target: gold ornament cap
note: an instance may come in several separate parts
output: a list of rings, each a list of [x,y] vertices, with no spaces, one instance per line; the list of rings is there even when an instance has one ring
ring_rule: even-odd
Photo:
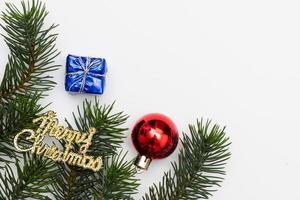
[[[143,155],[138,155],[135,161],[135,165],[138,172],[142,172],[148,169],[149,166],[152,160],[149,158]]]

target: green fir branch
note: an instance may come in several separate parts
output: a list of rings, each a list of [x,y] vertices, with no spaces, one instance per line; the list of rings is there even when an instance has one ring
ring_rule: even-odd
[[[0,173],[0,198],[10,200],[23,200],[27,198],[36,199],[51,199],[46,196],[51,191],[48,187],[50,184],[51,178],[56,175],[56,166],[54,162],[49,159],[46,159],[39,156],[34,155],[24,154],[23,158],[24,158],[22,166],[16,158],[16,160],[13,166],[6,164],[5,168],[3,173]],[[16,173],[13,172],[13,169],[16,169]]]
[[[59,171],[57,175],[52,179],[52,187],[53,189],[51,193],[52,193],[55,198],[55,199],[68,200],[77,200],[90,199],[92,196],[88,192],[91,187],[95,184],[97,184],[94,180],[90,180],[90,178],[89,177],[93,175],[92,171],[70,166],[66,166],[65,164],[60,164],[59,167]]]
[[[9,48],[10,53],[4,76],[0,88],[0,161],[9,161],[9,157],[14,157],[15,153],[12,149],[12,138],[20,129],[32,127],[32,119],[43,112],[46,107],[41,106],[38,102],[43,96],[45,92],[51,89],[55,85],[48,73],[54,70],[59,66],[53,64],[55,58],[58,54],[55,48],[55,42],[57,35],[52,33],[53,29],[57,26],[53,25],[48,28],[43,28],[45,19],[48,13],[45,9],[45,5],[39,1],[31,0],[33,1],[21,1],[21,9],[17,8],[14,4],[6,3],[6,10],[0,14],[3,22],[0,25],[6,33],[1,35],[4,37],[5,41]]]
[[[136,172],[132,162],[125,161],[126,154],[120,153],[120,154],[112,156],[112,158],[105,158],[103,161],[103,168],[98,172],[94,172],[90,170],[86,170],[78,168],[61,165],[59,169],[59,173],[54,177],[52,185],[53,189],[52,193],[55,199],[68,200],[84,200],[82,199],[91,200],[120,200],[118,199],[127,200],[132,199],[131,195],[137,193],[137,188],[139,185],[139,181],[135,177]]]
[[[223,179],[225,173],[224,168],[226,161],[230,158],[229,145],[229,138],[227,138],[223,128],[222,129],[217,125],[210,126],[210,121],[204,124],[202,120],[197,122],[197,126],[189,125],[190,134],[190,138],[187,134],[183,134],[182,142],[183,148],[180,150],[178,163],[173,161],[172,165],[173,171],[170,170],[164,174],[161,182],[150,187],[149,191],[143,198],[143,200],[183,200],[187,199],[191,200],[204,199],[208,199],[216,189],[216,186],[219,186]]]
[[[55,42],[58,34],[52,33],[56,26],[57,25],[52,25],[48,28],[44,28],[44,23],[45,19],[48,14],[43,3],[37,0],[32,0],[31,3],[23,1],[21,1],[22,7],[21,9],[17,8],[14,4],[6,3],[6,9],[1,16],[3,23],[0,24],[5,32],[6,33],[1,35],[4,37],[5,41],[9,48],[10,52],[3,79],[0,89],[0,105],[3,105],[13,100],[17,95],[34,94],[37,92],[46,92],[53,88],[55,82],[51,80],[53,78],[48,73],[56,70],[59,66],[53,63],[59,53],[55,47]]]
[[[22,96],[18,95],[14,100],[9,102],[5,107],[0,107],[0,161],[9,161],[11,157],[15,157],[16,153],[14,148],[13,139],[16,133],[20,131],[25,128],[33,128],[36,126],[32,122],[33,119],[36,118],[42,114],[47,106],[41,106],[38,102],[41,97],[41,93],[37,94],[29,95],[26,94]]]
[[[89,152],[93,155],[99,155],[107,157],[114,155],[117,151],[117,148],[120,148],[124,138],[125,138],[125,132],[129,129],[121,127],[126,121],[128,119],[128,115],[127,115],[122,112],[113,113],[114,103],[110,105],[101,105],[98,99],[95,98],[94,102],[86,100],[83,102],[82,109],[78,106],[78,115],[73,113],[74,120],[76,125],[77,129],[82,132],[87,132],[90,127],[96,128],[96,133],[93,137],[93,145],[89,147]],[[69,126],[72,127],[70,123],[66,120]]]
[[[42,113],[45,109],[48,106],[42,106],[38,103],[41,97],[41,93],[37,93],[35,94],[29,95],[25,94],[24,96],[17,96],[14,100],[10,102],[4,107],[3,106],[4,113],[0,113],[0,119],[2,119],[0,123],[2,128],[1,132],[5,134],[0,134],[0,138],[7,139],[16,134],[16,131],[18,131],[24,128],[24,127],[31,128],[27,126],[32,126],[32,120],[43,113]]]
[[[31,0],[33,1],[21,1],[21,10],[13,4],[7,2],[5,11],[1,13],[2,24],[0,24],[4,31],[3,37],[10,50],[10,53],[2,82],[0,86],[0,161],[2,161],[0,175],[0,199],[51,199],[47,197],[48,190],[49,181],[55,174],[56,165],[53,161],[30,155],[16,153],[13,147],[13,138],[16,133],[22,129],[27,128],[33,128],[32,120],[43,113],[47,106],[41,106],[38,102],[43,96],[45,92],[53,88],[54,84],[49,73],[59,67],[54,64],[54,59],[58,54],[55,48],[55,42],[57,34],[53,34],[52,31],[57,26],[53,25],[48,28],[43,28],[45,18],[47,15],[44,4],[39,1]]]
[[[130,199],[130,195],[136,192],[138,184],[137,180],[134,177],[135,173],[132,162],[127,162],[124,160],[125,156],[117,155],[117,151],[123,141],[126,129],[121,126],[126,122],[128,116],[121,112],[114,112],[114,104],[106,106],[102,106],[96,98],[94,104],[90,101],[85,100],[83,104],[82,108],[78,107],[78,115],[73,113],[75,123],[78,130],[85,133],[90,127],[95,127],[97,131],[93,138],[92,144],[86,154],[97,156],[102,156],[103,162],[103,168],[98,172],[94,172],[90,170],[86,170],[76,167],[72,167],[64,165],[60,165],[58,174],[53,182],[54,191],[53,192],[55,199],[73,200],[92,199],[108,199]],[[73,149],[76,151],[79,147],[74,144]],[[71,124],[66,120],[66,121],[72,129]]]
[[[125,200],[134,199],[130,196],[137,193],[137,188],[139,185],[139,179],[134,178],[136,174],[136,170],[134,166],[132,161],[124,161],[127,153],[123,155],[121,151],[118,155],[114,155],[111,159],[105,159],[103,168],[104,168],[102,173],[97,173],[97,178],[101,184],[98,186],[101,186],[94,191],[95,195],[95,199],[100,200],[117,200],[121,199]]]

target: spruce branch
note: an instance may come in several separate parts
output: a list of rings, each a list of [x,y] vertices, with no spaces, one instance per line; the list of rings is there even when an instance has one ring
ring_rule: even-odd
[[[70,200],[80,200],[84,199],[91,200],[120,200],[118,199],[127,200],[132,199],[131,196],[137,192],[137,188],[139,185],[138,179],[134,178],[136,173],[132,162],[125,161],[126,154],[120,153],[120,154],[112,156],[112,158],[105,158],[103,161],[103,168],[98,172],[93,172],[89,170],[85,170],[78,168],[72,167],[68,167],[64,165],[60,165],[59,169],[59,173],[54,177],[52,185],[53,189],[52,193],[55,199]]]
[[[5,73],[0,88],[0,161],[8,161],[5,156],[14,157],[15,153],[12,149],[12,137],[20,130],[26,127],[30,128],[32,120],[45,109],[37,102],[43,97],[44,93],[53,87],[54,83],[48,73],[56,69],[57,65],[53,64],[54,60],[58,53],[55,47],[55,42],[57,35],[52,33],[53,29],[57,26],[53,25],[48,28],[43,28],[45,19],[48,13],[45,9],[45,5],[39,1],[31,0],[33,1],[21,1],[22,8],[18,9],[14,4],[6,3],[6,9],[1,15],[2,23],[0,25],[3,29],[5,33],[2,34],[11,53],[8,57],[8,62],[5,69]]]
[[[117,200],[121,199],[126,200],[132,199],[131,195],[135,194],[139,185],[138,179],[134,178],[136,174],[136,169],[132,166],[134,166],[132,161],[125,161],[126,153],[123,155],[122,150],[118,155],[114,155],[111,159],[105,159],[103,168],[104,168],[102,173],[95,174],[100,183],[99,187],[94,192],[97,200]]]
[[[60,165],[58,174],[53,182],[53,194],[56,199],[72,200],[93,199],[105,200],[114,199],[130,199],[130,195],[136,192],[138,184],[137,180],[134,177],[135,173],[133,169],[133,164],[124,160],[125,156],[121,154],[117,155],[117,151],[123,141],[124,135],[127,128],[123,128],[122,126],[129,117],[122,112],[114,112],[114,104],[106,106],[101,104],[96,98],[94,102],[84,100],[82,107],[78,107],[78,113],[77,115],[73,113],[75,123],[78,130],[85,133],[90,127],[95,127],[97,131],[93,137],[92,144],[88,149],[87,154],[97,156],[101,155],[103,160],[103,168],[98,172],[94,172],[90,170],[85,170],[77,167],[73,167],[64,165]],[[74,144],[73,149],[76,151],[79,147]],[[71,128],[73,128],[67,119],[66,121]]]
[[[217,125],[210,126],[210,121],[204,124],[202,120],[197,122],[197,126],[191,125],[189,126],[190,134],[190,138],[187,134],[183,134],[182,142],[183,148],[180,150],[178,163],[173,161],[172,166],[174,173],[170,170],[164,174],[162,180],[159,184],[155,184],[149,188],[149,192],[143,197],[143,200],[173,200],[190,199],[188,200],[197,199],[208,199],[216,189],[215,187],[220,185],[223,179],[225,173],[224,168],[225,162],[230,158],[229,145],[229,138],[227,138],[223,128],[222,129]]]
[[[6,106],[0,107],[0,161],[9,161],[11,157],[15,157],[16,153],[14,149],[13,138],[17,132],[25,128],[33,128],[36,126],[32,122],[32,120],[42,114],[47,106],[41,106],[38,102],[42,96],[39,92],[35,94],[29,95],[26,94],[22,96],[18,95],[15,99],[6,104]]]
[[[39,156],[27,154],[24,154],[24,163],[22,167],[17,158],[13,166],[13,167],[8,164],[7,163],[4,169],[4,173],[0,173],[0,196],[2,199],[13,200],[23,200],[27,198],[36,199],[51,199],[46,196],[51,191],[48,187],[50,184],[51,178],[56,175],[56,166],[54,162],[49,159],[45,159]],[[12,172],[14,167],[16,169],[16,173]]]
[[[83,102],[82,109],[78,106],[78,114],[73,113],[74,120],[76,125],[77,129],[82,132],[87,132],[90,127],[94,127],[97,131],[93,138],[93,145],[89,148],[91,155],[99,155],[108,157],[111,156],[117,152],[117,148],[120,148],[124,138],[125,138],[125,133],[128,129],[121,126],[128,120],[128,116],[122,112],[113,113],[114,106],[114,102],[110,105],[101,105],[98,99],[95,98],[94,102],[86,100]],[[66,120],[69,126],[71,126],[69,122]]]
[[[89,189],[95,184],[97,184],[94,180],[90,180],[89,176],[92,176],[93,172],[89,170],[86,170],[70,166],[67,166],[63,164],[59,164],[58,167],[58,173],[52,180],[52,185],[53,191],[51,192],[55,198],[55,199],[68,200],[75,200],[90,199],[92,195],[88,193]]]
[[[42,107],[39,103],[40,97],[41,99],[41,94],[39,93],[34,93],[36,94],[28,95],[26,94],[22,96],[17,96],[13,101],[9,102],[6,106],[1,108],[5,111],[2,114],[0,110],[0,119],[2,119],[0,122],[2,129],[2,133],[6,133],[4,135],[0,134],[0,138],[9,138],[9,136],[14,136],[15,133],[16,135],[16,131],[20,130],[25,127],[29,128],[27,125],[32,124],[32,120],[43,113],[42,113],[48,105]]]
[[[52,33],[56,26],[57,25],[52,25],[48,28],[44,28],[44,21],[48,13],[45,8],[44,4],[37,0],[32,0],[31,3],[22,1],[22,9],[17,8],[14,4],[6,3],[6,8],[5,12],[2,12],[1,18],[3,22],[0,25],[5,32],[6,33],[1,35],[4,37],[6,43],[9,48],[10,52],[3,79],[0,89],[0,105],[3,105],[13,100],[17,95],[34,94],[37,92],[45,92],[53,88],[55,82],[51,80],[53,76],[47,75],[50,72],[56,70],[59,66],[54,64],[54,60],[59,53],[55,47],[55,42],[58,34]]]
[[[44,93],[53,87],[54,83],[48,73],[58,68],[54,63],[54,58],[59,54],[55,48],[55,42],[57,35],[51,32],[57,26],[53,25],[48,28],[43,28],[45,18],[47,15],[44,4],[39,1],[32,0],[27,2],[23,1],[21,9],[17,8],[14,4],[7,3],[5,11],[1,13],[2,22],[0,25],[3,29],[5,33],[2,34],[9,48],[10,52],[3,79],[0,88],[0,161],[3,161],[0,176],[0,199],[49,199],[46,195],[49,191],[48,187],[50,178],[55,175],[56,165],[50,160],[26,154],[19,154],[14,151],[12,137],[19,131],[24,128],[33,128],[32,120],[44,112],[46,106],[42,106],[37,102],[43,97]],[[14,172],[15,168],[18,171]]]

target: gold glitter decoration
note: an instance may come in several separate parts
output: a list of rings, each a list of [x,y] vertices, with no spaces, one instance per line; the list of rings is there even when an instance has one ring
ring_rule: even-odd
[[[85,155],[88,149],[92,142],[92,137],[96,132],[96,128],[90,128],[88,132],[84,133],[60,126],[57,118],[55,112],[49,111],[46,115],[35,119],[33,121],[34,124],[39,124],[38,130],[25,129],[20,132],[15,136],[14,141],[14,145],[16,149],[20,152],[29,152],[44,156],[58,162],[62,162],[69,165],[81,167],[85,169],[90,169],[94,171],[99,171],[102,166],[102,157],[97,157],[96,159],[92,156]],[[51,146],[42,143],[44,139],[46,134],[59,140],[63,140],[66,142],[64,147],[64,151],[60,151],[56,145],[54,144]],[[78,154],[73,151],[73,143],[77,144],[79,148]],[[33,143],[30,145],[20,144],[20,138],[25,138],[26,143]]]

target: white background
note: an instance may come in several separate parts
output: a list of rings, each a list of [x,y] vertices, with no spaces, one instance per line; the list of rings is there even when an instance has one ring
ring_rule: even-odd
[[[254,0],[250,1],[228,0],[210,1],[192,0],[188,1],[166,0],[141,1],[137,0],[116,1],[90,0],[47,0],[47,7],[50,13],[46,23],[59,22],[57,47],[62,51],[56,62],[63,67],[54,74],[58,84],[46,101],[54,103],[50,107],[57,112],[60,119],[71,118],[71,113],[86,98],[93,100],[94,96],[82,95],[73,96],[64,91],[64,69],[66,54],[97,56],[106,58],[109,68],[107,87],[101,101],[108,104],[117,99],[116,111],[124,110],[131,116],[126,126],[131,127],[140,116],[150,112],[161,112],[171,117],[181,131],[187,131],[187,123],[194,123],[197,117],[208,118],[221,125],[226,125],[228,135],[233,143],[231,147],[232,157],[227,166],[227,177],[219,191],[214,194],[213,200],[300,200],[299,182],[300,178],[299,114],[300,90],[300,27],[300,2],[289,0]],[[177,151],[167,159],[153,162],[149,171],[141,175],[142,183],[136,198],[140,197],[153,182],[159,181],[164,171],[170,168],[169,162],[177,158]],[[137,155],[130,142],[130,130],[123,148],[129,151],[128,160]],[[1,40],[1,75],[9,53]],[[4,10],[4,1],[0,2],[0,9]]]

